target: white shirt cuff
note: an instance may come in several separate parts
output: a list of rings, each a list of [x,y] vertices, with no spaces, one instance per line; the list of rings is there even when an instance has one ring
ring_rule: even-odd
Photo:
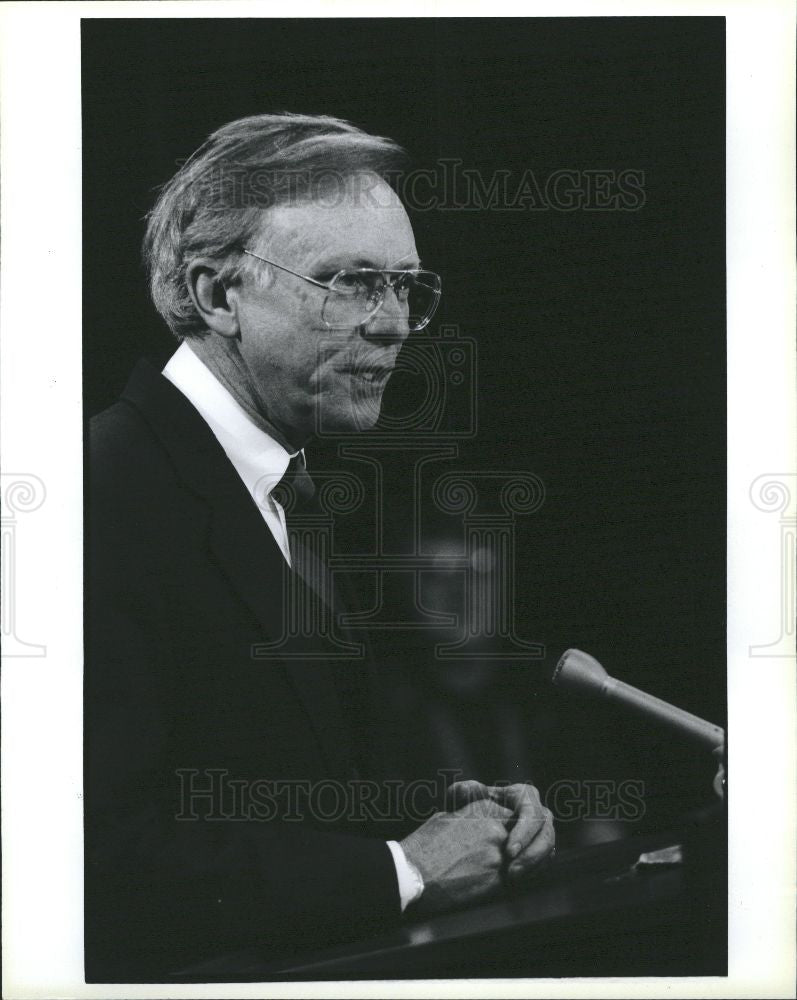
[[[401,845],[396,841],[387,841],[387,845],[391,852],[395,865],[400,896],[402,914],[409,904],[420,897],[424,889],[423,879],[416,866],[409,862]]]

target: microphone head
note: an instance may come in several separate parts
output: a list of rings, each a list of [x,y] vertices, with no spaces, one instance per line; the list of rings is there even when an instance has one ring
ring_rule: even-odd
[[[584,652],[577,649],[569,649],[562,656],[558,662],[552,677],[552,682],[556,685],[587,694],[597,695],[601,693],[609,677],[605,669],[595,658]]]

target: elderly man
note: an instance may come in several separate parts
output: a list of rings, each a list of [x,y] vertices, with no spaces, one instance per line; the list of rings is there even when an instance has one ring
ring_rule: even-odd
[[[252,651],[278,641],[292,574],[313,587],[308,555],[293,546],[274,487],[288,482],[298,497],[314,493],[303,449],[318,428],[346,431],[373,426],[387,381],[408,333],[426,328],[440,298],[440,279],[421,267],[408,215],[385,178],[399,164],[399,147],[334,118],[286,114],[257,116],[234,122],[215,132],[164,187],[150,216],[145,245],[153,301],[180,344],[162,372],[140,361],[118,403],[91,421],[87,503],[86,783],[86,968],[89,981],[159,978],[205,956],[252,944],[275,957],[397,924],[406,909],[429,913],[497,893],[505,882],[532,870],[554,849],[551,816],[528,784],[494,789],[470,781],[451,786],[448,812],[438,812],[396,840],[373,817],[347,816],[333,825],[275,795],[261,812],[235,809],[235,792],[266,782],[338,783],[341,788],[369,778],[361,675],[297,652],[260,660]]]

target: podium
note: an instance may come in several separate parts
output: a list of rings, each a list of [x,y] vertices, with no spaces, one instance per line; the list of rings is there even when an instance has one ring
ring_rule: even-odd
[[[199,964],[174,977],[174,981],[209,982],[308,981],[464,978],[727,975],[727,871],[724,815],[685,823],[677,830],[641,838],[635,837],[560,853],[525,887],[492,903],[446,913],[424,920],[409,919],[398,929],[370,939],[307,954],[289,961],[265,961],[250,949]],[[677,844],[682,845],[683,863],[650,867],[634,865],[641,854]]]

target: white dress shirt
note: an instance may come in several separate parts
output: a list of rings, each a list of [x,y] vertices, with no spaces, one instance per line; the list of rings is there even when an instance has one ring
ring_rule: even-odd
[[[284,474],[292,457],[282,446],[254,423],[225,387],[211,372],[184,341],[163,369],[163,375],[185,395],[206,422],[252,497],[289,566],[291,562],[284,512],[281,506],[270,494]]]
[[[293,456],[269,435],[254,423],[226,388],[211,372],[184,341],[163,369],[163,374],[192,404],[206,422],[252,497],[289,566],[291,562],[287,530],[283,508],[270,494],[284,474]],[[423,892],[423,880],[416,867],[409,862],[400,844],[395,841],[387,841],[396,868],[402,911]]]

